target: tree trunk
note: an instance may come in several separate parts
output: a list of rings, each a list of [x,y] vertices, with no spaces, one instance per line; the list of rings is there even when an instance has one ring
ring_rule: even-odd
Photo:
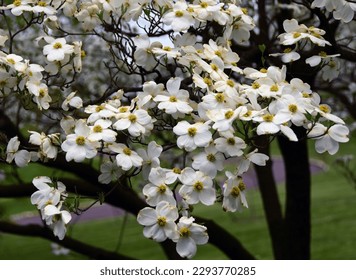
[[[273,253],[275,259],[286,259],[286,249],[284,245],[284,239],[283,220],[282,211],[272,170],[272,163],[271,158],[265,166],[259,166],[255,165],[256,172],[263,203],[265,213],[272,245]],[[256,142],[256,146],[258,146],[260,152],[270,156],[269,147],[268,136],[259,136]]]
[[[286,199],[285,222],[285,243],[287,255],[286,256],[287,259],[310,259],[310,248],[311,226],[310,216],[311,196],[311,186],[309,162],[308,151],[307,147],[305,130],[299,127],[293,129],[301,141],[293,142],[284,137],[278,137],[279,146],[283,156],[286,172]]]

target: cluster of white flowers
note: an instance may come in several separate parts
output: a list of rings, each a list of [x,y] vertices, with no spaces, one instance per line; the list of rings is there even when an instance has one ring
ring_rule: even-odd
[[[39,190],[32,194],[31,199],[31,203],[37,206],[41,214],[42,218],[49,227],[53,230],[53,234],[61,240],[64,238],[67,230],[66,226],[71,221],[71,215],[68,211],[63,209],[63,203],[67,197],[66,188],[64,184],[60,181],[54,182],[48,177],[44,176],[40,176],[33,179],[32,184]]]
[[[54,75],[58,74],[59,69],[63,69],[62,65],[66,65],[66,71],[70,71],[81,72],[81,48],[66,44],[65,38],[55,39],[51,37],[43,37],[44,41],[49,44],[43,46],[43,54],[47,57],[48,64],[44,67],[38,64],[33,63],[16,54],[7,54],[1,51],[0,52],[0,78],[1,86],[0,91],[5,97],[9,95],[12,90],[18,92],[22,97],[30,96],[33,102],[35,102],[40,110],[47,110],[50,106],[52,99],[51,95],[49,93],[49,88],[44,79],[43,73]],[[77,97],[72,98],[73,93],[63,100],[63,109],[67,108],[70,106],[77,108],[81,107],[81,104]],[[42,38],[38,38],[38,42],[39,44]],[[75,51],[76,47],[80,49]],[[68,63],[72,60],[72,64]],[[74,42],[78,45],[80,43]]]
[[[321,29],[313,27],[308,27],[303,24],[299,25],[296,19],[292,19],[290,20],[285,20],[283,24],[284,29],[286,32],[279,35],[280,43],[281,45],[290,46],[295,45],[294,49],[289,47],[284,49],[283,53],[278,53],[270,54],[271,56],[280,57],[283,63],[290,63],[300,59],[301,55],[297,52],[300,50],[301,41],[309,41],[313,44],[322,47],[331,43],[327,41],[321,36],[325,34],[325,31]],[[328,55],[325,51],[321,51],[318,55],[314,55],[306,59],[305,62],[312,67],[320,66],[321,70],[320,72],[323,80],[330,82],[339,76],[340,68],[340,62],[335,58],[341,55],[339,54]]]
[[[300,126],[306,128],[308,137],[314,139],[317,152],[336,153],[340,143],[347,142],[349,131],[343,120],[331,113],[330,107],[322,103],[319,95],[307,84],[297,78],[287,80],[285,67],[272,66],[260,69],[238,67],[240,56],[231,49],[231,39],[242,45],[247,41],[254,26],[253,18],[234,1],[207,0],[203,1],[167,1],[163,0],[105,1],[101,0],[83,1],[43,1],[36,3],[16,0],[13,4],[6,6],[15,16],[27,12],[36,12],[35,7],[48,7],[43,13],[50,17],[52,27],[61,25],[56,16],[60,10],[68,17],[74,16],[86,31],[95,29],[100,23],[108,24],[118,19],[137,21],[144,13],[144,9],[153,9],[162,21],[160,30],[172,29],[170,46],[164,46],[162,42],[154,41],[146,34],[137,36],[131,41],[137,45],[130,50],[132,55],[128,60],[132,68],[150,71],[159,65],[175,64],[179,69],[162,83],[148,79],[143,81],[142,90],[120,90],[98,104],[83,106],[83,100],[73,90],[61,96],[62,119],[60,123],[64,135],[31,131],[29,143],[39,147],[35,157],[26,150],[19,150],[20,143],[17,138],[11,139],[7,147],[7,163],[14,161],[20,168],[36,158],[43,161],[56,159],[58,153],[63,152],[67,161],[81,162],[98,156],[102,158],[98,182],[108,185],[124,176],[141,176],[145,182],[142,186],[142,193],[149,207],[142,209],[137,216],[138,222],[144,226],[144,236],[159,242],[169,239],[177,243],[177,252],[183,257],[192,258],[196,252],[196,245],[208,243],[207,228],[194,222],[190,206],[200,203],[207,206],[220,202],[225,211],[235,212],[247,207],[246,186],[242,177],[252,163],[261,166],[265,166],[269,156],[259,153],[252,143],[255,136],[262,135],[273,136],[282,134],[291,141],[299,141],[291,126]],[[40,109],[48,109],[52,100],[49,94],[49,88],[43,80],[43,75],[58,76],[71,72],[81,72],[82,43],[78,41],[68,44],[65,38],[44,36],[36,39],[47,64],[45,67],[30,63],[18,55],[0,52],[0,82],[5,81],[0,89],[7,96],[14,87],[21,92],[28,92]],[[61,207],[66,196],[65,187],[61,182],[54,183],[47,177],[34,178],[33,184],[39,189],[30,199],[41,211],[42,217],[60,239],[64,238],[66,227],[72,216]],[[280,44],[286,46],[301,45],[302,40],[324,47],[331,44],[323,38],[325,31],[315,27],[308,27],[292,19],[282,23],[286,32],[279,36]],[[216,22],[224,31],[222,36],[204,43],[200,36],[195,36],[188,31],[192,28],[200,29],[210,22]],[[336,55],[321,54],[306,61],[310,65],[332,66]],[[296,49],[288,49],[282,54],[282,61],[287,63],[301,58]],[[332,71],[324,70],[323,78],[330,80],[335,76]],[[229,165],[228,159],[235,161],[234,169],[227,172]],[[82,110],[82,114],[72,115],[71,110]],[[0,43],[5,42],[6,38],[0,38]],[[164,132],[164,137],[158,138]]]
[[[340,20],[346,23],[350,22],[353,18],[354,17],[354,13],[356,10],[356,3],[350,1],[344,0],[314,0],[311,5],[312,8],[324,8],[333,15],[334,19],[339,20]]]

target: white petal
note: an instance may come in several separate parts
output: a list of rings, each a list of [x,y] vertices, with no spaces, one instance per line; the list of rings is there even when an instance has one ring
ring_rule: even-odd
[[[139,211],[137,218],[138,223],[145,226],[150,226],[156,223],[157,221],[157,215],[156,211],[153,208],[147,207]]]
[[[177,243],[176,248],[176,249],[178,253],[181,257],[191,258],[195,255],[197,250],[196,245],[196,244],[193,239],[188,237],[189,238],[180,238]]]
[[[15,162],[18,167],[23,167],[27,165],[30,161],[31,159],[31,155],[28,151],[24,150],[19,150],[21,151],[16,152],[15,157]]]
[[[216,194],[215,189],[211,188],[205,188],[204,190],[199,193],[199,197],[202,204],[207,205],[213,205],[216,199]]]

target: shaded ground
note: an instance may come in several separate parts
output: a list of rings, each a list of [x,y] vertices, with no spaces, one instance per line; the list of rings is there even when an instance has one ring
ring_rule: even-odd
[[[113,207],[107,204],[95,206],[80,215],[72,214],[72,223],[80,222],[85,221],[96,219],[101,219],[111,217],[116,217],[124,214],[126,212],[119,208]],[[20,225],[37,224],[42,224],[42,221],[37,213],[29,212],[31,213],[23,213],[19,215],[13,216],[13,221]],[[285,171],[282,158],[274,158],[272,167],[275,179],[277,183],[282,183],[285,179]],[[250,169],[244,176],[244,182],[248,188],[257,188],[258,186],[256,175],[254,169],[250,167]],[[326,170],[326,166],[321,161],[311,160],[310,169],[312,174],[318,173]]]

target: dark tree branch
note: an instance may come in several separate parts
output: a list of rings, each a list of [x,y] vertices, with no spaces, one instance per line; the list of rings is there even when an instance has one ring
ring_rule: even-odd
[[[133,258],[124,255],[102,249],[74,239],[68,236],[61,240],[54,236],[52,232],[48,229],[37,225],[32,225],[22,226],[13,224],[8,222],[0,221],[0,232],[19,235],[24,236],[36,237],[40,237],[51,241],[59,244],[62,246],[87,256],[92,259],[131,259]]]
[[[254,260],[255,258],[250,252],[246,250],[240,242],[233,236],[213,221],[199,217],[195,217],[197,221],[207,226],[209,235],[209,243],[214,245],[225,253],[230,259],[243,260]]]

